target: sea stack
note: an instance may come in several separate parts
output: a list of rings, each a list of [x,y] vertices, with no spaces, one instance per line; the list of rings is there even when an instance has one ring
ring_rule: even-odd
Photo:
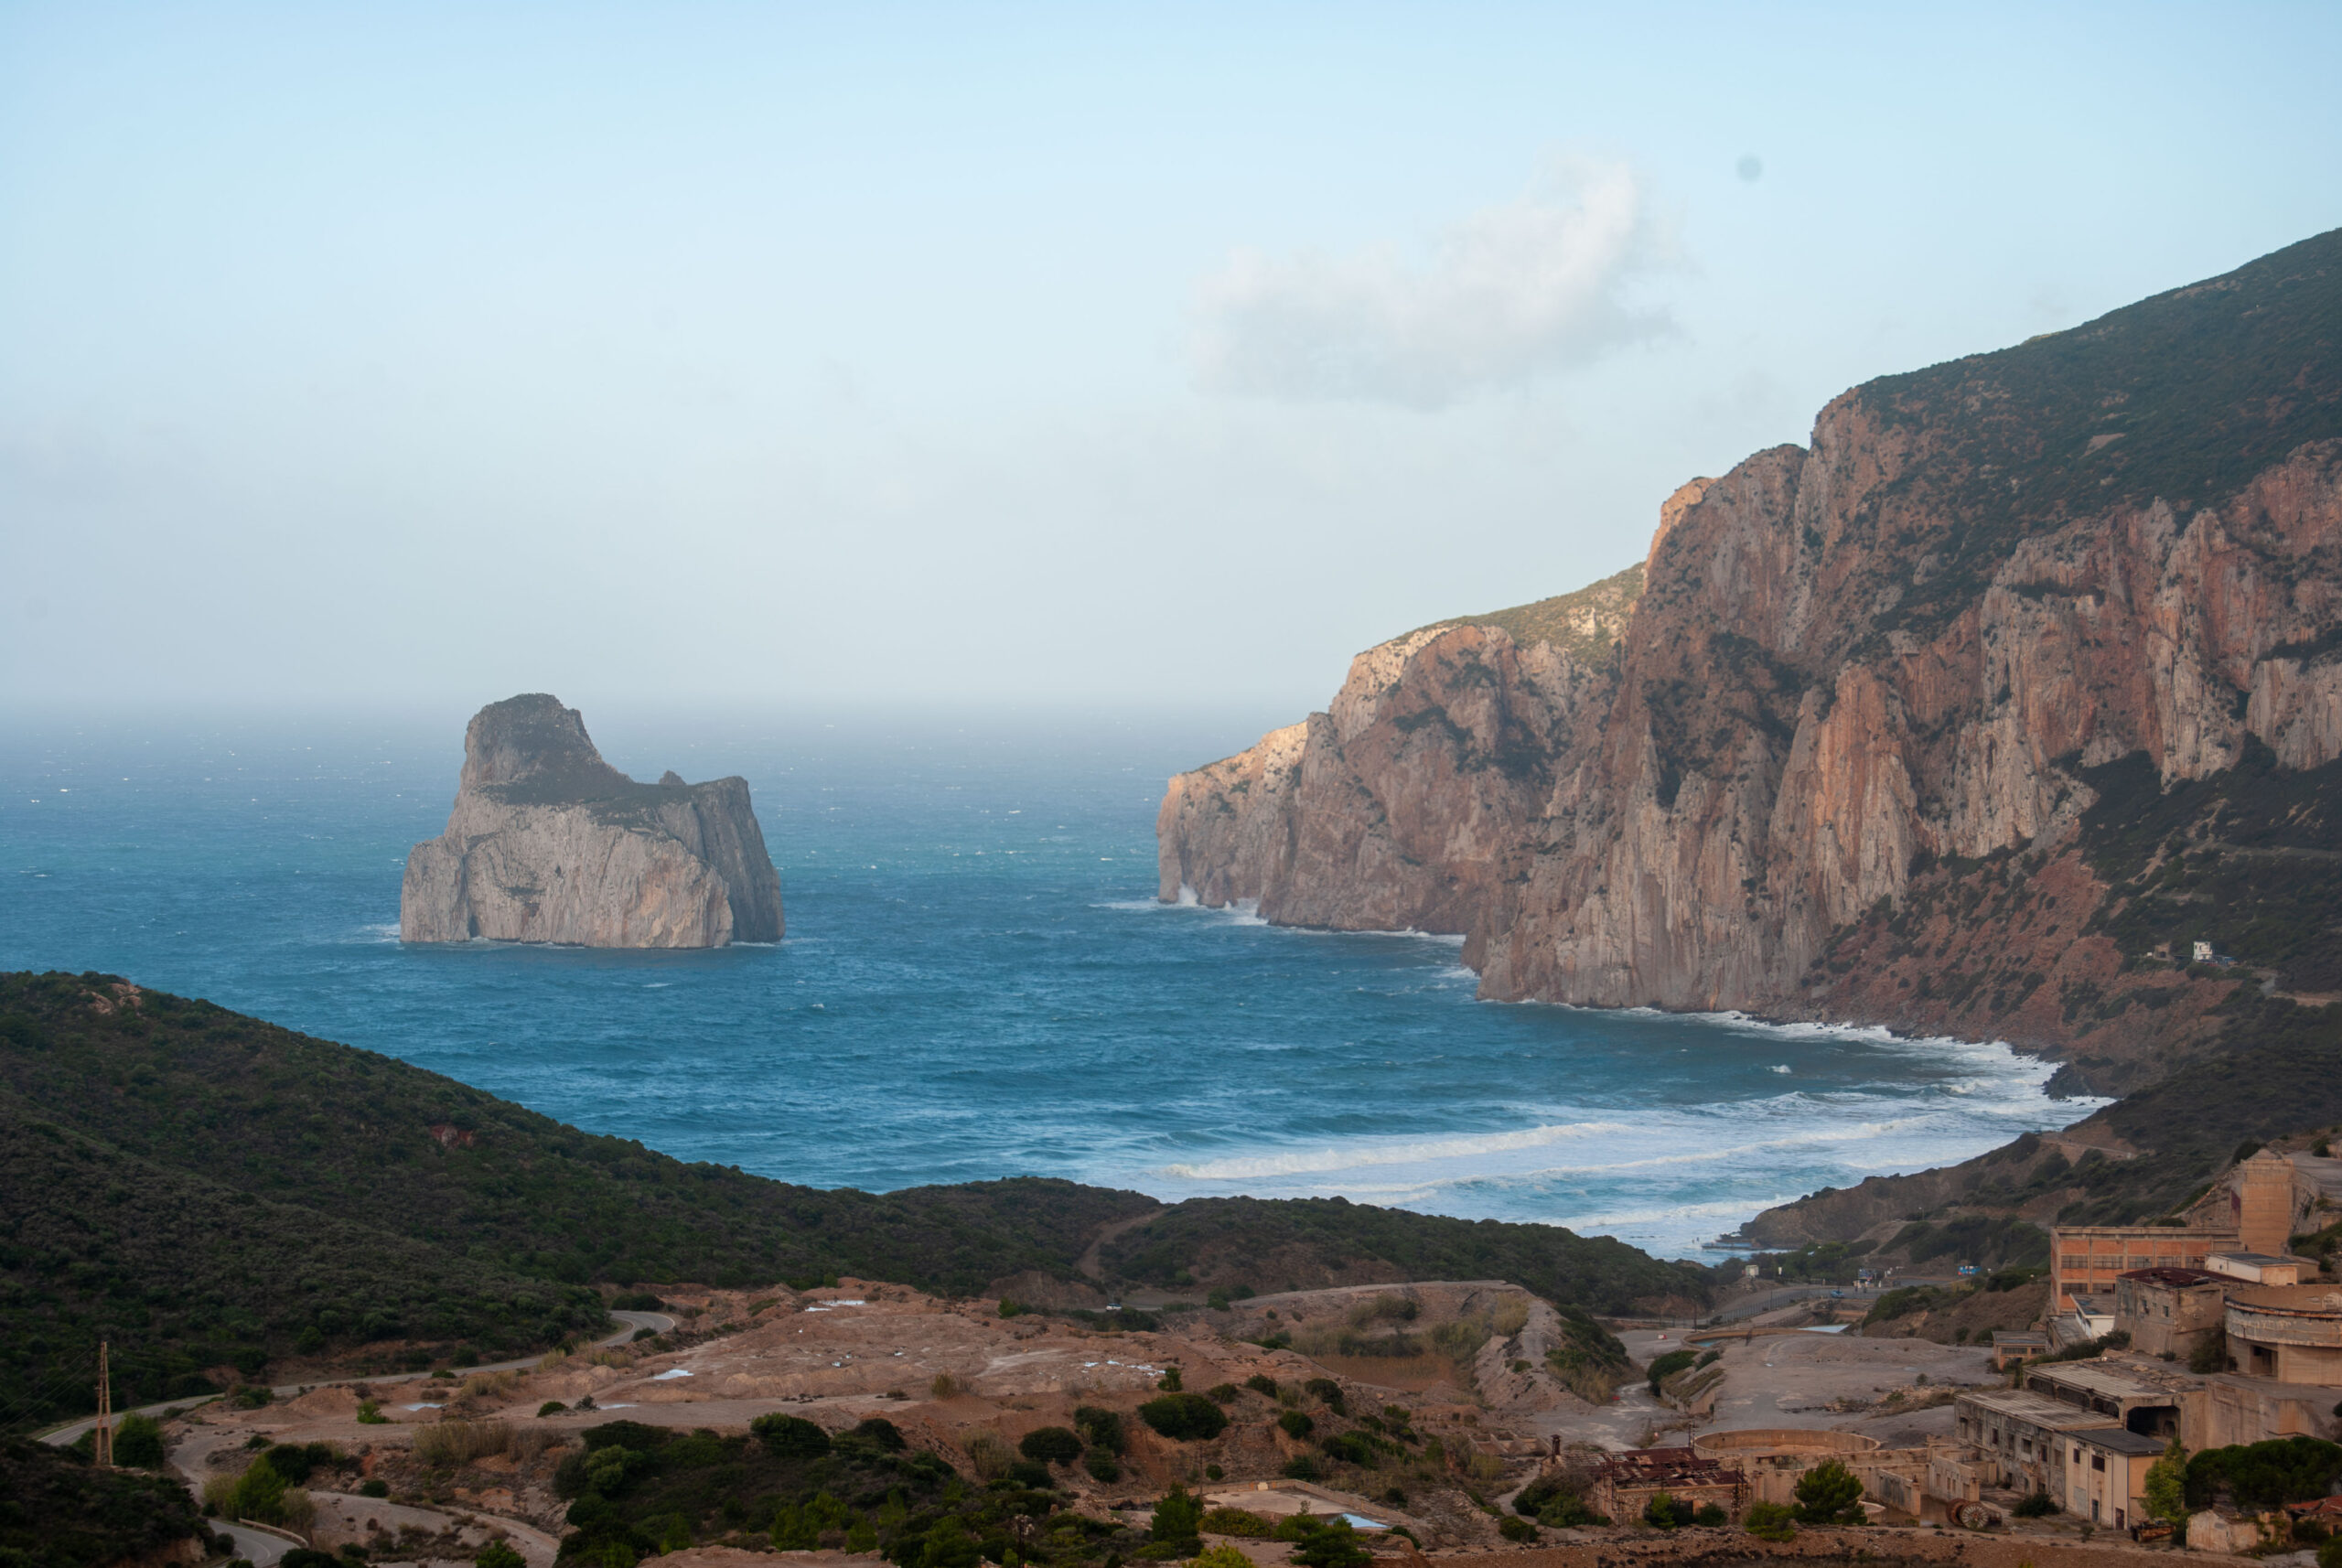
[[[655,784],[639,784],[606,763],[587,736],[580,713],[541,693],[518,696],[483,707],[467,726],[460,786],[445,832],[410,851],[401,897],[401,938],[409,942],[492,940],[623,948],[691,948],[779,940],[784,929],[779,885],[741,777],[689,785],[671,770]]]

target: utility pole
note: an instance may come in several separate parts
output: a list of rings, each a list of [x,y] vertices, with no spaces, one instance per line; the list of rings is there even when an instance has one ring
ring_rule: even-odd
[[[102,1340],[99,1352],[97,1394],[98,1412],[96,1424],[93,1429],[93,1460],[98,1465],[111,1467],[113,1462],[111,1396],[107,1343]]]

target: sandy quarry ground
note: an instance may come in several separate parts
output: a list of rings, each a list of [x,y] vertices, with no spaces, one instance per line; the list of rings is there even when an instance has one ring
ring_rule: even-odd
[[[1208,1444],[1171,1443],[1130,1415],[1174,1366],[1192,1393],[1263,1374],[1289,1391],[1333,1368],[1352,1417],[1396,1407],[1456,1461],[1477,1464],[1483,1495],[1501,1498],[1527,1479],[1557,1442],[1621,1449],[1738,1426],[1836,1426],[1900,1445],[1950,1429],[1950,1403],[1912,1411],[1946,1385],[1993,1383],[1982,1349],[1791,1332],[1724,1345],[1714,1414],[1690,1419],[1630,1381],[1610,1405],[1588,1405],[1543,1370],[1543,1348],[1559,1328],[1552,1307],[1498,1283],[1342,1288],[1255,1299],[1241,1316],[1189,1314],[1157,1332],[1107,1332],[1037,1314],[1001,1318],[995,1301],[945,1301],[902,1287],[851,1281],[818,1292],[715,1293],[682,1303],[686,1318],[724,1332],[580,1353],[528,1372],[384,1387],[379,1425],[358,1423],[360,1391],[336,1386],[249,1412],[208,1407],[171,1425],[173,1464],[196,1482],[241,1468],[255,1433],[278,1442],[329,1441],[358,1460],[359,1477],[383,1479],[392,1499],[319,1495],[318,1542],[414,1541],[421,1562],[435,1545],[453,1554],[500,1529],[536,1568],[550,1564],[567,1505],[552,1492],[552,1474],[582,1429],[618,1418],[674,1428],[742,1432],[755,1417],[782,1410],[838,1432],[876,1415],[966,1474],[985,1435],[1012,1447],[1036,1427],[1070,1424],[1077,1404],[1123,1411],[1130,1442],[1121,1481],[1101,1486],[1077,1466],[1058,1473],[1078,1509],[1099,1513],[1148,1505],[1174,1482],[1261,1512],[1345,1510],[1414,1530],[1428,1549],[1496,1549],[1495,1522],[1468,1501],[1452,1470],[1418,1465],[1402,1477],[1339,1469],[1324,1487],[1257,1488],[1313,1446],[1278,1429],[1279,1404],[1248,1391],[1229,1406],[1230,1429]],[[1394,1290],[1410,1293],[1423,1329],[1465,1314],[1513,1329],[1489,1337],[1468,1367],[1264,1349],[1230,1334],[1283,1328],[1317,1347]],[[502,1423],[509,1443],[453,1470],[426,1470],[412,1451],[417,1428],[446,1420]],[[1681,1345],[1681,1335],[1645,1330],[1621,1336],[1638,1363]],[[1283,1543],[1239,1542],[1264,1568],[1288,1555]],[[1380,1499],[1380,1487],[1404,1479],[1404,1509]],[[573,1407],[541,1418],[547,1401]],[[1313,1402],[1323,1435],[1331,1418]],[[347,1471],[329,1485],[356,1489]]]
[[[1249,1391],[1229,1407],[1230,1429],[1206,1444],[1162,1439],[1131,1415],[1174,1366],[1192,1393],[1263,1375],[1290,1390],[1328,1369],[1295,1349],[1264,1349],[1216,1332],[1201,1313],[1161,1332],[1107,1332],[1034,1314],[1003,1319],[995,1301],[948,1302],[899,1286],[851,1282],[818,1292],[718,1293],[682,1303],[688,1319],[726,1331],[671,1348],[667,1340],[582,1353],[522,1374],[388,1386],[380,1391],[380,1425],[357,1421],[361,1390],[332,1386],[252,1412],[207,1407],[170,1425],[173,1464],[196,1483],[241,1469],[255,1434],[281,1443],[330,1442],[358,1460],[360,1477],[384,1479],[396,1501],[318,1496],[320,1543],[394,1537],[401,1529],[455,1531],[464,1541],[501,1527],[532,1563],[549,1561],[567,1505],[552,1493],[552,1473],[583,1429],[618,1418],[668,1427],[740,1432],[757,1416],[781,1410],[837,1431],[883,1414],[912,1443],[973,1474],[970,1447],[987,1434],[1011,1447],[1036,1427],[1070,1424],[1078,1404],[1123,1411],[1129,1444],[1120,1482],[1101,1486],[1077,1466],[1059,1471],[1059,1485],[1090,1512],[1149,1504],[1175,1481],[1213,1496],[1278,1477],[1287,1462],[1315,1448],[1275,1425],[1284,1406]],[[1300,1330],[1342,1323],[1372,1295],[1406,1289],[1422,1301],[1425,1326],[1467,1312],[1519,1326],[1488,1341],[1473,1368],[1426,1379],[1413,1363],[1336,1360],[1352,1416],[1402,1406],[1414,1430],[1456,1456],[1520,1472],[1488,1486],[1501,1493],[1528,1477],[1537,1445],[1529,1420],[1560,1407],[1591,1410],[1543,1372],[1516,1369],[1541,1358],[1552,1311],[1512,1286],[1486,1283],[1292,1293],[1253,1315]],[[1427,1546],[1494,1547],[1495,1524],[1443,1479],[1426,1486],[1420,1465],[1407,1477],[1407,1509],[1327,1485],[1296,1491],[1290,1482],[1248,1504],[1262,1512],[1346,1510],[1413,1530]],[[412,1452],[417,1428],[453,1419],[504,1423],[509,1446],[450,1471],[426,1472]],[[1243,1548],[1263,1565],[1284,1561],[1284,1544],[1246,1541]],[[1359,1365],[1392,1372],[1388,1385],[1346,1374]],[[1322,1434],[1338,1424],[1313,1402]],[[573,1408],[540,1418],[540,1406],[554,1401]],[[1457,1377],[1481,1384],[1477,1396],[1455,1386]],[[332,1486],[356,1487],[346,1471]]]
[[[1617,1403],[1599,1409],[1557,1407],[1526,1421],[1540,1435],[1615,1450],[1638,1446],[1655,1429],[1663,1442],[1681,1443],[1703,1433],[1753,1427],[1827,1428],[1859,1433],[1889,1446],[1916,1446],[1930,1436],[1950,1436],[1954,1419],[1951,1399],[1961,1387],[2001,1387],[2004,1380],[1990,1369],[1988,1350],[1905,1339],[1864,1339],[1844,1333],[1793,1332],[1718,1344],[1724,1374],[1711,1414],[1694,1418],[1661,1403],[1639,1382],[1622,1387]],[[1681,1332],[1628,1331],[1619,1337],[1638,1364],[1683,1344]]]

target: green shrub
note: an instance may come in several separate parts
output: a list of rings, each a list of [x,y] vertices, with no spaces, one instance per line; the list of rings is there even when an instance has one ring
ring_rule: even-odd
[[[1183,1552],[1190,1554],[1200,1550],[1199,1528],[1204,1510],[1200,1500],[1187,1492],[1183,1486],[1175,1482],[1170,1490],[1155,1506],[1149,1527],[1150,1540],[1178,1544]]]
[[[1219,1436],[1228,1423],[1227,1416],[1217,1404],[1201,1395],[1173,1391],[1140,1405],[1137,1414],[1150,1428],[1166,1438],[1183,1442],[1206,1440]]]
[[[2185,1486],[2187,1504],[2196,1509],[2212,1505],[2224,1492],[2238,1506],[2248,1509],[2273,1508],[2287,1503],[2326,1497],[2336,1480],[2342,1477],[2342,1445],[2309,1436],[2295,1436],[2199,1452],[2187,1463]]]
[[[1277,1418],[1277,1425],[1288,1434],[1297,1440],[1306,1438],[1315,1428],[1314,1418],[1300,1411],[1288,1410],[1281,1412]]]
[[[1750,1507],[1745,1520],[1745,1527],[1749,1533],[1760,1539],[1776,1541],[1787,1541],[1795,1539],[1794,1509],[1789,1505],[1760,1500]]]
[[[1340,1462],[1359,1466],[1369,1466],[1374,1463],[1376,1455],[1373,1446],[1361,1434],[1330,1434],[1320,1440],[1319,1446],[1329,1457]]]
[[[1305,1568],[1362,1568],[1371,1558],[1356,1538],[1356,1533],[1347,1520],[1338,1516],[1321,1526],[1291,1552],[1289,1561]]]
[[[1795,1487],[1799,1521],[1810,1525],[1862,1524],[1867,1517],[1861,1509],[1862,1480],[1838,1460],[1825,1460],[1800,1477]]]
[[[1206,1391],[1207,1396],[1223,1406],[1234,1404],[1240,1397],[1240,1391],[1235,1384],[1223,1382]]]
[[[1549,1529],[1563,1529],[1592,1526],[1607,1526],[1612,1522],[1610,1519],[1595,1510],[1578,1494],[1564,1492],[1545,1504],[1537,1514],[1538,1523]]]
[[[482,1548],[474,1559],[476,1568],[526,1568],[525,1560],[518,1551],[503,1541],[493,1541]]]
[[[114,1430],[113,1451],[115,1463],[123,1466],[145,1469],[161,1468],[166,1457],[161,1423],[151,1417],[134,1412],[122,1417]]]
[[[1266,1539],[1272,1535],[1273,1523],[1262,1515],[1233,1507],[1219,1507],[1207,1511],[1200,1520],[1199,1530],[1209,1533],[1252,1539]]]
[[[1307,1380],[1303,1385],[1305,1391],[1320,1402],[1325,1407],[1338,1414],[1345,1413],[1345,1396],[1340,1385],[1330,1379],[1320,1377]]]
[[[1506,1515],[1498,1521],[1500,1534],[1506,1541],[1523,1543],[1536,1541],[1539,1537],[1538,1530],[1531,1520],[1513,1515]]]
[[[2058,1511],[2056,1503],[2047,1492],[2037,1490],[2021,1498],[2011,1509],[2015,1517],[2028,1519],[2047,1517]]]
[[[1267,1375],[1256,1373],[1246,1380],[1244,1386],[1272,1400],[1278,1398],[1279,1389],[1276,1380]]]
[[[1695,1513],[1693,1522],[1703,1527],[1720,1527],[1728,1523],[1729,1517],[1725,1509],[1716,1503],[1709,1502],[1700,1506]]]
[[[1678,1499],[1664,1489],[1653,1494],[1647,1502],[1642,1517],[1645,1523],[1664,1530],[1671,1530],[1693,1521],[1696,1510],[1689,1501]]]
[[[1079,1435],[1068,1427],[1051,1425],[1035,1429],[1021,1439],[1018,1447],[1024,1457],[1046,1464],[1069,1465],[1080,1456],[1084,1446]]]
[[[544,1402],[541,1406],[537,1413],[540,1419],[565,1412],[569,1408],[564,1402],[555,1400]]]
[[[1646,1378],[1651,1392],[1656,1395],[1666,1379],[1692,1366],[1697,1358],[1694,1352],[1688,1349],[1678,1349],[1660,1355],[1653,1359],[1646,1369]]]
[[[380,1477],[370,1477],[362,1482],[359,1488],[359,1495],[373,1498],[386,1498],[390,1494],[390,1489],[387,1482]]]
[[[1303,1454],[1287,1462],[1281,1469],[1281,1475],[1286,1478],[1312,1482],[1320,1480],[1325,1473],[1323,1467],[1312,1455]]]
[[[1092,1478],[1102,1484],[1113,1484],[1121,1478],[1120,1466],[1112,1451],[1101,1445],[1089,1448],[1084,1456],[1084,1468]]]
[[[1090,1447],[1118,1455],[1124,1452],[1126,1442],[1122,1417],[1118,1412],[1100,1407],[1082,1406],[1076,1409],[1073,1419],[1075,1431]]]

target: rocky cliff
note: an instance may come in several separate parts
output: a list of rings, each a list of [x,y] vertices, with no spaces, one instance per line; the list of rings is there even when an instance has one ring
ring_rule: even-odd
[[[779,940],[783,930],[779,883],[754,815],[747,782],[736,777],[688,785],[671,770],[656,784],[639,784],[607,764],[590,741],[579,713],[548,695],[532,693],[489,705],[470,721],[458,792],[445,832],[413,848],[406,865],[401,902],[401,935],[403,941],[504,940],[607,947],[702,947]]]
[[[1853,389],[1821,412],[1809,446],[1770,449],[1670,498],[1644,567],[1563,599],[1424,628],[1361,654],[1331,707],[1241,755],[1173,779],[1158,822],[1163,897],[1257,901],[1264,918],[1286,923],[1461,931],[1487,996],[1834,1017],[2013,1039],[2071,1054],[2085,1082],[2119,1088],[2215,1032],[2239,988],[2314,1001],[2342,988],[2341,857],[2321,800],[2342,746],[2342,231],[2060,334]],[[2244,964],[2191,966],[2195,940]]]

